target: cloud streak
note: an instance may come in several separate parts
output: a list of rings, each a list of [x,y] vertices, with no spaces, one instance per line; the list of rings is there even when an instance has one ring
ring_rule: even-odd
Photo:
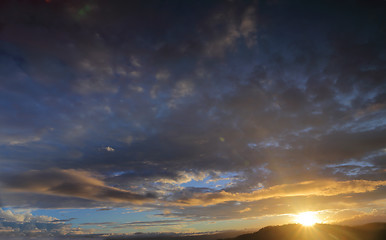
[[[122,202],[138,204],[154,200],[155,196],[151,194],[139,194],[113,187],[108,186],[102,181],[93,176],[88,172],[81,170],[75,170],[71,169],[67,170],[57,169],[48,169],[50,170],[34,171],[30,171],[17,175],[2,176],[1,180],[5,187],[10,191],[33,192],[34,193],[76,197],[86,199],[100,201]]]
[[[292,184],[286,184],[274,186],[267,189],[263,189],[248,193],[232,193],[223,191],[214,193],[193,193],[192,197],[188,199],[180,199],[176,201],[182,205],[189,205],[196,206],[200,205],[205,206],[231,201],[245,202],[249,202],[272,198],[292,197],[301,196],[331,196],[345,194],[360,193],[364,193],[376,190],[379,187],[386,186],[386,181],[375,181],[359,180],[345,181],[320,180],[316,181],[311,181]]]

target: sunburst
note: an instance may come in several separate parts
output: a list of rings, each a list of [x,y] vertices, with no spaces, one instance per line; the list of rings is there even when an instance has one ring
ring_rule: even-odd
[[[321,221],[317,216],[317,214],[318,213],[309,211],[310,212],[305,212],[299,213],[299,214],[295,216],[295,222],[300,224],[304,226],[312,226],[317,223],[321,222]]]

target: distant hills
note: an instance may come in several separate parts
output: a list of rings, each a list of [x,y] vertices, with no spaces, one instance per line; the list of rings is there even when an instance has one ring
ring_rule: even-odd
[[[364,225],[352,227],[348,226],[333,225],[327,224],[317,224],[312,227],[305,227],[299,224],[291,224],[279,226],[269,226],[261,229],[257,232],[249,234],[244,234],[234,238],[229,238],[226,240],[279,240],[283,239],[288,240],[360,240],[386,240],[386,223],[372,223]]]
[[[187,234],[171,233],[141,233],[129,236],[112,236],[104,239],[107,240],[215,240],[232,238],[238,236],[242,234],[248,233],[248,231],[242,230],[231,230],[227,231],[223,231],[215,233],[209,233],[191,234],[185,233]]]
[[[386,223],[371,223],[366,225],[354,226],[355,227],[326,224],[317,224],[311,227],[305,227],[299,224],[292,224],[277,226],[271,226],[265,227],[254,233],[245,234],[234,237],[227,235],[230,233],[189,236],[164,235],[154,236],[145,236],[117,237],[111,237],[106,239],[111,240],[122,240],[126,239],[135,240],[386,240]]]

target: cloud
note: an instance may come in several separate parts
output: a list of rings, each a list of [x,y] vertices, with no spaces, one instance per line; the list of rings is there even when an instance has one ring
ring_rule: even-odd
[[[257,39],[256,34],[257,30],[256,21],[255,11],[254,7],[249,7],[245,12],[240,25],[240,31],[242,35],[246,40],[246,43],[248,47],[252,47],[256,42]]]
[[[71,226],[72,225],[64,222],[67,222],[52,217],[44,216],[34,216],[28,211],[17,213],[13,211],[0,209],[0,237],[26,237],[39,237],[58,236],[80,234],[86,233],[85,231],[81,231],[79,228],[75,228]]]
[[[138,59],[139,58],[133,57],[135,56],[131,56],[130,60],[131,64],[135,66],[136,67],[141,67],[141,65]]]
[[[115,150],[115,149],[109,146],[108,146],[104,148],[106,151],[110,152],[114,152]]]
[[[292,184],[286,184],[274,186],[266,189],[262,189],[249,193],[233,193],[222,191],[218,192],[200,193],[193,193],[192,197],[184,199],[177,199],[176,202],[180,205],[195,206],[199,205],[206,206],[230,201],[249,202],[272,198],[290,197],[301,196],[331,196],[343,194],[371,192],[382,186],[386,186],[386,181],[373,181],[361,180],[343,181],[319,180],[317,181],[311,181]]]
[[[338,221],[336,221],[340,224],[345,225],[357,225],[366,224],[370,222],[383,222],[386,217],[386,209],[374,209],[370,212],[350,210],[346,210],[347,213],[339,213],[339,214],[344,216]]]
[[[111,222],[106,222],[86,223],[80,225],[83,226],[101,226],[115,228],[115,229],[120,228],[134,227],[138,228],[160,226],[169,226],[180,225],[186,222],[187,221],[179,220],[158,220],[154,221],[136,221],[123,223]]]
[[[179,99],[189,96],[193,95],[194,93],[194,84],[192,81],[186,80],[180,80],[182,81],[177,81],[171,93],[171,99],[168,104],[169,107],[172,108],[176,108],[177,104],[181,101]]]
[[[246,212],[251,211],[251,208],[246,208],[241,210],[240,209],[239,213],[243,213]]]
[[[227,27],[227,28],[224,34],[213,41],[212,42],[208,42],[206,48],[206,54],[211,57],[219,56],[223,56],[229,48],[233,46],[238,38],[239,38],[240,34],[238,30],[236,25],[232,23],[230,23]]]
[[[192,95],[194,91],[194,85],[191,81],[185,80],[180,80],[182,81],[178,81],[175,85],[175,87],[172,91],[172,97],[175,98],[179,98],[187,96]]]
[[[20,213],[18,214],[10,210],[6,210],[0,209],[0,219],[1,217],[2,221],[13,222],[29,222],[33,220],[39,222],[51,222],[55,220],[54,218],[46,216],[33,216],[30,212]]]
[[[255,6],[251,5],[246,7],[240,11],[230,8],[225,10],[220,8],[214,11],[213,15],[206,20],[206,26],[202,26],[206,30],[205,35],[207,39],[203,43],[203,53],[210,58],[221,58],[230,52],[235,51],[239,43],[239,38],[244,38],[246,46],[251,49],[257,42],[257,19]]]
[[[155,76],[157,80],[161,80],[160,81],[169,79],[170,75],[170,72],[167,70],[161,70],[157,72]]]
[[[197,173],[191,173],[183,171],[179,172],[178,171],[176,178],[162,178],[155,181],[157,182],[171,184],[180,184],[189,182],[193,180],[198,181],[202,181],[207,175],[207,174],[203,172]]]
[[[178,207],[171,207],[168,211],[164,212],[161,216],[172,218],[179,218],[202,221],[203,219],[220,221],[224,220],[248,220],[257,221],[265,225],[270,223],[263,223],[267,219],[275,219],[279,216],[286,216],[288,214],[296,214],[307,211],[314,211],[323,212],[323,220],[328,223],[348,218],[359,213],[348,212],[345,216],[337,213],[344,211],[356,211],[362,209],[359,211],[368,212],[377,209],[381,211],[384,207],[384,193],[385,187],[380,187],[375,190],[370,192],[343,194],[329,196],[313,195],[306,195],[279,197],[270,198],[247,202],[237,201],[222,202],[215,205],[209,205],[204,207],[200,205],[190,206],[186,205]],[[249,208],[249,211],[242,211]]]
[[[32,170],[21,174],[4,176],[0,179],[8,191],[29,192],[62,196],[68,196],[81,198],[98,201],[124,202],[129,203],[138,204],[154,200],[155,196],[151,194],[139,194],[113,187],[108,186],[101,180],[94,177],[88,172],[81,170],[76,170],[70,169],[66,170],[58,169],[51,169],[47,170]]]
[[[22,136],[21,136],[17,133],[10,135],[4,135],[0,138],[0,142],[1,144],[10,145],[22,145],[30,143],[37,142],[41,140],[41,134],[32,135],[34,134],[32,133],[29,137],[28,135]]]

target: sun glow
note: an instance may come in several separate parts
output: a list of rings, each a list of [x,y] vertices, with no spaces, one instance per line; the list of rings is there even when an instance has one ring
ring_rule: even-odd
[[[304,226],[312,226],[317,223],[321,221],[320,220],[316,215],[318,213],[312,212],[302,212],[304,213],[299,213],[299,214],[295,216],[295,222],[300,224]]]

